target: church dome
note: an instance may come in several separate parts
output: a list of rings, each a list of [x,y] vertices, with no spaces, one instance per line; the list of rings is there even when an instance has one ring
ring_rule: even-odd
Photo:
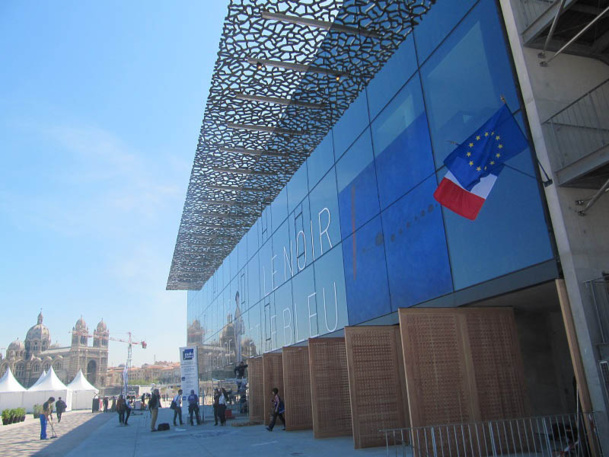
[[[30,328],[27,333],[26,337],[26,341],[35,340],[46,341],[50,341],[50,332],[48,328],[43,324],[43,316],[41,312],[38,316],[37,324]]]
[[[25,349],[24,343],[18,339],[9,344],[7,351],[9,352],[12,351],[18,352],[26,350]]]
[[[105,321],[104,323],[103,319],[98,323],[97,328],[97,332],[105,332],[107,331],[107,327]]]
[[[83,318],[81,317],[76,323],[75,328],[73,328],[77,331],[87,331],[87,325]]]

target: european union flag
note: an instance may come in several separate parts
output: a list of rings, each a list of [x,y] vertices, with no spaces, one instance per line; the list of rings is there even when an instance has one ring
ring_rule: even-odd
[[[459,146],[445,159],[444,163],[463,188],[469,191],[483,178],[491,174],[498,175],[504,166],[504,162],[515,156],[528,147],[528,142],[508,107],[504,104],[501,108],[464,142]]]

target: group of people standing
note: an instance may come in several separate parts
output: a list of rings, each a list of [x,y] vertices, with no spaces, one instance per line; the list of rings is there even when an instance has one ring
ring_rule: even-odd
[[[189,422],[192,427],[195,421],[199,426],[203,420],[200,413],[199,402],[199,397],[192,389],[188,397],[187,396],[188,406]],[[183,395],[183,391],[181,388],[173,399],[170,408],[174,410],[173,423],[176,427],[178,418],[180,425],[183,425],[182,413]]]

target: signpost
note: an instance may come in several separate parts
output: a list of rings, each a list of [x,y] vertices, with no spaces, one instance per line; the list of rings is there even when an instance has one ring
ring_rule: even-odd
[[[181,381],[181,388],[183,391],[183,396],[182,398],[183,404],[188,404],[187,399],[192,389],[200,397],[199,391],[198,368],[198,361],[197,346],[188,346],[186,347],[180,347],[180,359]]]

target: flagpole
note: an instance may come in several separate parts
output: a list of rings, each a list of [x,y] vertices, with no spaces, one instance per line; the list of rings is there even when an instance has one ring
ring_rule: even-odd
[[[545,169],[541,163],[535,151],[535,159],[538,165],[542,171],[545,177],[545,181],[542,177],[542,183],[544,187],[548,187],[553,184],[553,180],[549,176],[545,170]],[[499,96],[501,100],[509,110],[512,114],[511,108],[510,108],[504,95],[503,94]],[[519,123],[517,122],[518,127],[523,135],[528,141],[528,136],[522,130]]]

